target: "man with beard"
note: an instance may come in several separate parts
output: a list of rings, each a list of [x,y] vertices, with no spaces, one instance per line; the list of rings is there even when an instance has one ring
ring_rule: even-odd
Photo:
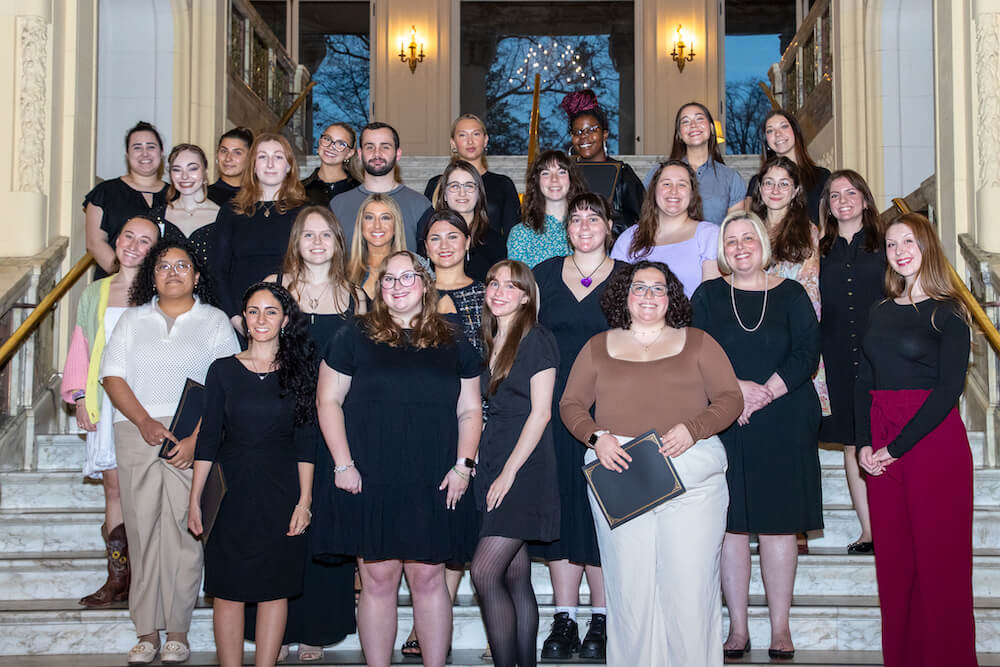
[[[416,232],[420,219],[432,210],[431,202],[420,193],[395,181],[394,167],[402,154],[397,131],[390,125],[380,122],[372,122],[362,129],[357,149],[357,155],[364,167],[364,180],[361,186],[335,196],[330,203],[330,208],[340,222],[344,232],[346,247],[350,248],[356,219],[361,204],[372,193],[384,193],[392,197],[402,212],[407,249],[416,250]]]

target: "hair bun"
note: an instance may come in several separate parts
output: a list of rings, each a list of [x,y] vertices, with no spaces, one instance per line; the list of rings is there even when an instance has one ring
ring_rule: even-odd
[[[596,93],[590,88],[570,93],[565,96],[559,106],[571,117],[581,112],[594,109],[599,106]]]

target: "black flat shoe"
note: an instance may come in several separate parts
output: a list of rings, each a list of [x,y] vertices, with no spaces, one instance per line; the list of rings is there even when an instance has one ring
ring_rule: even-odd
[[[739,649],[724,648],[724,657],[730,659],[741,659],[744,655],[748,654],[751,648],[751,643],[749,638],[748,638],[743,648]]]
[[[847,553],[851,555],[873,555],[874,551],[873,542],[869,541],[857,541],[847,546]]]
[[[778,649],[768,648],[768,654],[771,659],[780,660],[789,660],[794,658],[795,650],[793,649]]]

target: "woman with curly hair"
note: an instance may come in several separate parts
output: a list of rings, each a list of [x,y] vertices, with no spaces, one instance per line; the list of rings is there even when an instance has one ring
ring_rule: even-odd
[[[105,390],[115,408],[114,431],[124,520],[131,558],[132,579],[128,606],[140,641],[129,651],[129,664],[149,664],[160,650],[160,629],[167,632],[161,656],[163,662],[184,662],[190,655],[187,636],[201,581],[202,547],[187,529],[187,514],[197,431],[179,441],[168,429],[188,378],[202,383],[213,360],[236,353],[239,348],[233,328],[223,312],[213,306],[211,278],[188,242],[161,240],[147,255],[130,289],[130,308],[120,318],[105,349],[100,373]],[[174,443],[163,459],[157,455],[164,440]]]
[[[559,407],[563,421],[578,440],[591,448],[584,459],[619,473],[628,470],[631,457],[620,445],[637,436],[654,429],[662,440],[661,454],[671,459],[687,492],[611,531],[593,494],[589,496],[597,529],[608,609],[607,663],[615,665],[667,665],[673,667],[722,664],[720,638],[722,622],[719,565],[728,501],[725,449],[717,435],[738,417],[743,405],[733,368],[720,346],[708,334],[691,326],[691,307],[676,276],[661,262],[641,261],[617,271],[602,297],[602,307],[611,329],[589,339],[575,360]]]
[[[351,237],[347,267],[347,277],[350,282],[362,289],[369,300],[374,300],[378,289],[378,271],[387,256],[391,253],[406,250],[406,237],[403,216],[400,208],[392,197],[383,193],[374,193],[365,198],[360,206],[353,226],[354,232]]]
[[[548,258],[557,256],[562,257],[570,254],[565,227],[569,200],[585,191],[586,185],[575,164],[564,152],[556,150],[542,151],[528,171],[524,198],[522,222],[514,226],[507,239],[507,255],[510,259],[523,262],[531,268]]]
[[[279,133],[262,133],[256,137],[250,151],[252,168],[244,171],[240,190],[227,206],[222,207],[216,222],[215,250],[211,268],[219,281],[219,296],[222,307],[230,317],[234,327],[242,333],[242,316],[238,311],[241,298],[247,288],[280,268],[288,242],[291,226],[307,197],[299,178],[296,158],[287,139]]]
[[[704,220],[702,214],[702,203],[699,183],[691,167],[681,160],[670,160],[660,165],[653,174],[652,185],[646,192],[638,224],[632,226],[619,236],[611,251],[611,258],[629,262],[641,260],[661,262],[668,265],[681,282],[686,298],[690,296],[701,282],[719,276],[716,261],[718,225]]]
[[[462,334],[437,312],[437,293],[430,275],[413,253],[399,250],[386,258],[377,275],[378,290],[369,313],[340,328],[326,346],[317,389],[318,419],[334,463],[334,484],[316,497],[313,555],[323,558],[345,554],[357,555],[362,584],[358,607],[358,627],[367,665],[382,667],[390,665],[397,626],[397,594],[401,576],[405,572],[413,602],[414,617],[424,665],[445,665],[452,629],[452,605],[445,582],[444,563],[469,547],[459,543],[468,520],[459,513],[475,510],[460,501],[468,487],[481,433],[482,409],[478,383],[481,359]]]
[[[241,311],[248,337],[248,350],[214,361],[207,372],[204,414],[198,437],[187,522],[193,535],[202,534],[201,496],[213,462],[220,465],[227,489],[205,548],[205,594],[213,598],[213,620],[216,648],[221,664],[233,667],[243,664],[244,603],[257,602],[256,623],[257,664],[274,664],[283,640],[289,598],[302,592],[307,541],[303,534],[311,520],[312,488],[316,441],[309,426],[315,421],[314,351],[304,317],[289,292],[275,283],[257,283],[246,290]]]

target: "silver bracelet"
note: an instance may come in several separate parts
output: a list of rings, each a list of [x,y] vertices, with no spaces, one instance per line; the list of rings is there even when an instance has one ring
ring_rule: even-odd
[[[313,515],[310,509],[300,504],[298,504],[294,507],[306,511],[310,519],[311,519]]]
[[[334,466],[334,472],[337,473],[345,472],[349,469],[353,468],[355,464],[354,464],[353,460],[346,465],[340,466]]]

